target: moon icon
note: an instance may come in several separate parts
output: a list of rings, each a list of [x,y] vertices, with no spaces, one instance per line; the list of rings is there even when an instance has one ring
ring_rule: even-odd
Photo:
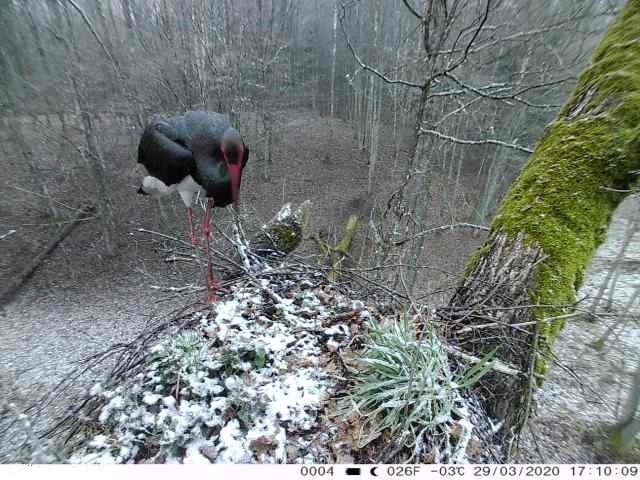
[[[375,466],[370,469],[370,474],[373,476],[377,476],[375,477],[379,476],[376,474],[376,469],[379,467]]]

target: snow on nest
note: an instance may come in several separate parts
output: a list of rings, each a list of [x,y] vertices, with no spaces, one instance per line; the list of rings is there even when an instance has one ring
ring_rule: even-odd
[[[281,209],[278,213],[277,215],[277,219],[278,221],[282,221],[286,219],[292,215],[292,211],[291,204],[287,202]]]
[[[308,280],[262,281],[261,286],[235,286],[231,295],[215,306],[215,313],[196,313],[193,330],[176,333],[151,348],[144,371],[128,384],[111,390],[97,384],[89,392],[105,400],[98,417],[103,431],[83,444],[70,458],[71,463],[180,462],[186,463],[213,462],[313,462],[330,457],[332,429],[323,423],[326,402],[338,387],[338,381],[327,366],[336,351],[346,345],[358,329],[357,325],[371,316],[361,301],[352,302],[336,292],[328,294]],[[262,291],[266,286],[284,296],[278,304]]]

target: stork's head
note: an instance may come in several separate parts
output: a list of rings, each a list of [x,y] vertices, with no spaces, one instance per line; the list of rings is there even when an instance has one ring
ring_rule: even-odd
[[[232,200],[236,209],[238,207],[240,186],[243,167],[246,162],[248,151],[238,131],[231,127],[224,132],[222,137],[220,146],[222,155],[228,170],[231,184]]]

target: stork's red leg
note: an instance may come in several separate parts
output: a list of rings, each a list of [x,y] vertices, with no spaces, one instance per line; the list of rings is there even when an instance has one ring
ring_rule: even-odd
[[[209,197],[207,204],[203,224],[203,232],[205,240],[205,247],[207,262],[207,267],[205,272],[205,276],[207,288],[207,302],[211,304],[217,302],[216,290],[220,290],[220,286],[214,279],[213,274],[210,250],[210,226],[214,204],[214,200]]]
[[[194,228],[193,219],[193,212],[191,207],[188,207],[187,211],[188,213],[188,222],[191,242],[194,247],[198,244],[198,238],[196,232]]]

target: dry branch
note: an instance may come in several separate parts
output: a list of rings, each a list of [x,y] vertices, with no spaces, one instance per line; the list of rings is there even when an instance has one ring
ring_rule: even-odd
[[[402,245],[410,241],[430,234],[435,233],[441,232],[449,230],[454,230],[457,228],[465,228],[474,230],[485,231],[489,231],[488,227],[481,225],[472,224],[463,222],[448,225],[444,225],[436,227],[417,233],[411,237],[400,240],[394,241],[392,245],[398,246]]]
[[[503,101],[507,102],[511,100],[532,108],[549,109],[553,109],[559,107],[559,105],[543,104],[535,104],[521,97],[521,95],[532,90],[558,85],[565,82],[575,80],[575,77],[567,77],[524,87],[512,94],[506,95],[496,95],[497,92],[489,93],[485,93],[486,88],[478,88],[465,83],[452,74],[448,73],[443,75],[467,91],[484,98],[495,100]]]
[[[9,231],[2,235],[0,235],[0,240],[2,240],[16,233],[17,230],[13,229],[9,230]]]
[[[18,274],[0,294],[0,307],[4,306],[10,301],[20,288],[32,275],[45,258],[73,231],[75,227],[89,216],[95,211],[95,206],[91,205],[84,208],[77,214],[73,221],[62,226],[58,232],[43,249],[40,253],[33,258],[27,265],[20,274]]]
[[[447,135],[446,135],[435,130],[421,128],[419,132],[431,135],[441,139],[460,144],[469,145],[494,145],[517,150],[527,153],[533,153],[532,149],[515,144],[493,139],[475,140],[461,139]]]
[[[370,72],[383,81],[388,84],[396,84],[419,89],[424,90],[425,88],[425,84],[410,81],[402,79],[392,79],[377,69],[365,63],[360,57],[352,43],[344,25],[345,7],[343,4],[341,13],[339,17],[339,21],[344,38],[347,46],[354,59],[358,64],[362,70]]]

